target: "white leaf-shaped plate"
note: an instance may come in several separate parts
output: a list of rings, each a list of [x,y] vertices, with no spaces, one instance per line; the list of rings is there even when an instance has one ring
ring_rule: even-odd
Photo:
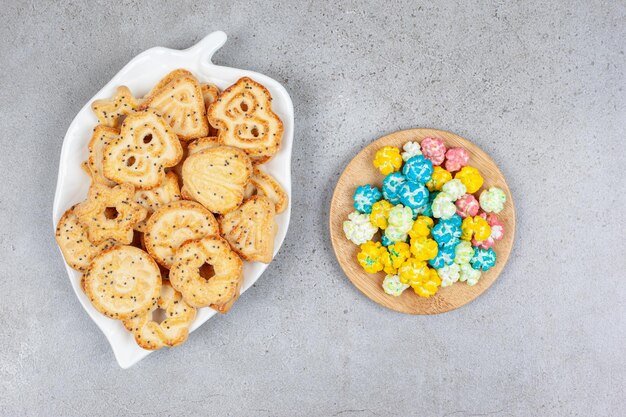
[[[81,164],[88,156],[87,146],[92,130],[98,123],[90,107],[93,100],[111,97],[118,86],[127,85],[136,97],[141,97],[165,75],[176,68],[184,68],[191,71],[200,81],[213,83],[222,89],[236,82],[240,77],[248,76],[267,87],[273,98],[273,109],[284,122],[284,134],[280,150],[271,161],[264,165],[265,170],[279,181],[289,196],[289,205],[286,211],[277,216],[278,232],[275,241],[275,255],[281,246],[286,235],[290,219],[291,201],[291,156],[294,126],[294,113],[292,101],[285,88],[275,80],[255,72],[213,65],[211,61],[212,56],[227,40],[225,32],[218,31],[210,34],[187,50],[175,50],[159,47],[150,49],[140,54],[131,61],[83,107],[71,124],[65,136],[60,159],[58,179],[53,209],[53,225],[55,229],[59,219],[68,208],[86,198],[90,180],[81,168]],[[126,331],[120,322],[108,318],[97,312],[80,288],[80,273],[72,269],[66,264],[68,275],[75,293],[89,315],[106,336],[121,367],[128,368],[151,353],[137,346],[132,335]],[[252,286],[266,269],[267,264],[246,262],[244,268],[244,281],[242,293]],[[191,332],[217,313],[209,307],[198,310],[197,317],[191,327]]]

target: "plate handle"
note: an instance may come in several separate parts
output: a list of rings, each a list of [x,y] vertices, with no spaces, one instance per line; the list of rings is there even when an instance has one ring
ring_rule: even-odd
[[[199,56],[201,65],[213,65],[211,60],[214,53],[224,45],[227,39],[226,33],[222,31],[216,31],[211,33],[205,37],[195,45],[191,48],[198,50],[198,56]]]

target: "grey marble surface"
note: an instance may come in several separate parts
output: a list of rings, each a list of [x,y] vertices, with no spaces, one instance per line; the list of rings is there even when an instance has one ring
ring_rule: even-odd
[[[238,1],[68,2],[4,0],[0,30],[0,159],[2,170],[0,201],[0,414],[8,416],[99,415],[324,416],[515,416],[544,415],[617,416],[626,413],[626,324],[626,248],[624,241],[626,105],[625,78],[626,3],[622,1],[424,1],[318,2]],[[218,28],[230,35],[227,44],[215,56],[216,63],[260,71],[282,82],[290,92],[297,112],[293,162],[293,215],[286,243],[264,275],[227,316],[210,320],[179,349],[156,352],[129,370],[120,370],[105,339],[80,306],[69,285],[52,233],[51,211],[62,138],[73,116],[131,57],[155,45],[185,48]],[[433,317],[414,317],[387,311],[362,296],[343,275],[330,248],[327,216],[331,191],[346,162],[362,147],[382,135],[400,129],[419,126],[449,129],[475,142],[491,155],[506,175],[517,204],[517,235],[510,262],[497,282],[480,299],[456,311]]]

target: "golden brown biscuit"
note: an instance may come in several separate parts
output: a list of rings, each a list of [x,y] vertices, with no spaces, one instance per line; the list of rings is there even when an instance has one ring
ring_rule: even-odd
[[[202,83],[201,86],[205,108],[208,109],[212,103],[216,101],[219,96],[220,92],[217,86],[213,84],[207,83]],[[209,124],[208,136],[213,137],[217,137],[219,133],[217,129]]]
[[[119,138],[119,130],[116,128],[100,125],[98,125],[94,130],[90,141],[88,145],[89,155],[87,162],[91,178],[95,182],[103,184],[111,187],[117,183],[109,179],[104,176],[103,169],[104,150],[108,144]]]
[[[92,109],[99,121],[101,125],[114,128],[118,128],[126,116],[137,110],[140,104],[140,101],[134,98],[127,86],[121,86],[117,88],[114,98],[108,99],[95,100],[92,104]]]
[[[278,214],[283,212],[288,207],[288,196],[277,181],[271,176],[260,169],[259,167],[255,166],[250,182],[246,188],[245,195],[246,199],[254,195],[264,195],[270,199],[275,205],[276,213]]]
[[[189,143],[188,150],[188,156],[192,155],[206,149],[214,148],[220,146],[219,142],[217,137],[205,137],[203,138],[199,138]]]
[[[177,175],[173,172],[167,173],[164,181],[158,186],[149,190],[136,190],[133,201],[147,209],[147,215],[146,219],[135,226],[135,230],[142,232],[144,232],[147,220],[158,208],[164,205],[181,199],[179,184]]]

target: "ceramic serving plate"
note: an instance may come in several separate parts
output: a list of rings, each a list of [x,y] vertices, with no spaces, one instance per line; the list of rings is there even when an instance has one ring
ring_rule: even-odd
[[[222,31],[211,33],[195,45],[185,50],[178,50],[156,47],[139,54],[122,69],[93,97],[84,106],[72,122],[65,136],[60,158],[58,179],[53,209],[53,225],[55,229],[59,219],[68,208],[86,198],[91,179],[81,170],[81,163],[89,157],[87,147],[93,128],[99,123],[89,107],[94,100],[112,97],[117,86],[127,85],[136,97],[144,96],[164,75],[177,68],[184,68],[191,71],[201,82],[210,82],[223,89],[244,76],[248,76],[266,86],[273,96],[273,110],[284,122],[284,134],[280,150],[271,161],[264,165],[265,170],[278,180],[289,196],[289,208],[276,217],[278,231],[275,241],[275,255],[281,246],[286,235],[290,219],[291,203],[291,156],[294,126],[294,114],[292,101],[286,89],[276,81],[262,74],[244,70],[214,65],[211,61],[212,56],[226,41],[227,35]],[[80,288],[80,273],[66,265],[66,269],[72,286],[83,307],[106,336],[121,367],[128,368],[151,353],[137,346],[132,335],[125,330],[121,322],[110,319],[97,312]],[[244,281],[242,293],[252,286],[266,269],[267,264],[246,262],[244,268]],[[209,308],[200,309],[190,330],[193,331],[217,313]]]

